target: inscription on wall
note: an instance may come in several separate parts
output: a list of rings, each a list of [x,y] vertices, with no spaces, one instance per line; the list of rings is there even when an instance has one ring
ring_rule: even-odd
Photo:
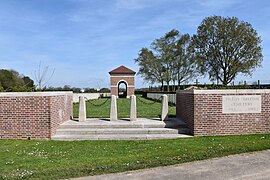
[[[222,113],[261,113],[261,95],[237,95],[235,96],[222,96]]]

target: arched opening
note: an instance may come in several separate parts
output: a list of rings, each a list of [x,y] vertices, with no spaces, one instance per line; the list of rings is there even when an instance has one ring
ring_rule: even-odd
[[[124,81],[120,81],[118,84],[118,97],[121,98],[126,98],[127,96],[127,83]]]

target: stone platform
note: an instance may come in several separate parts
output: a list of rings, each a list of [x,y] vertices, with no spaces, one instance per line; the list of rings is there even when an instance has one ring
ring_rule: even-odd
[[[84,122],[79,122],[75,120],[69,120],[64,123],[57,129],[56,134],[52,138],[52,140],[139,140],[156,139],[175,138],[179,138],[192,137],[189,130],[184,122],[180,120],[175,118],[171,118],[164,121],[160,121],[159,119],[153,119],[139,118],[135,121],[131,121],[127,118],[128,119],[119,119],[115,121],[110,121],[107,119],[88,119]]]

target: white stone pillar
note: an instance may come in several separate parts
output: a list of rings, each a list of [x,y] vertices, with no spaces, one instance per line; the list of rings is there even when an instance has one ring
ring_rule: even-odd
[[[131,100],[130,105],[130,121],[132,121],[136,120],[137,116],[136,105],[136,96],[135,95],[131,95],[130,98],[130,102]]]
[[[86,110],[85,97],[84,96],[80,96],[79,99],[79,122],[87,121],[86,120]]]
[[[161,121],[164,121],[168,116],[168,96],[164,94],[163,96],[162,94],[162,100],[161,115]]]
[[[115,95],[111,95],[111,100],[110,115],[110,120],[113,121],[117,120],[117,100]]]

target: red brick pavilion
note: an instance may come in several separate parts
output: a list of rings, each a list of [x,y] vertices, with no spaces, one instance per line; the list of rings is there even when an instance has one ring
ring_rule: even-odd
[[[121,66],[109,72],[110,76],[110,85],[111,95],[115,95],[115,96],[124,98],[128,98],[132,95],[134,95],[134,77],[136,73],[136,72],[124,66]],[[120,88],[119,88],[121,84],[124,84],[126,88],[125,92],[122,94],[120,94]]]

